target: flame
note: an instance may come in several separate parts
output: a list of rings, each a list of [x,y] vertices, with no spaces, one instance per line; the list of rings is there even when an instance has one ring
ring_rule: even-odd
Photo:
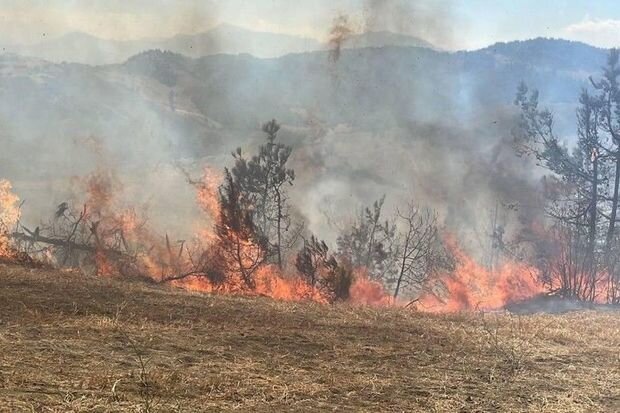
[[[104,251],[98,250],[95,254],[96,276],[109,277],[114,276],[118,272],[116,267],[106,255]]]
[[[446,242],[456,261],[456,268],[452,273],[442,274],[435,279],[436,283],[432,286],[430,291],[422,296],[417,303],[417,308],[424,311],[437,312],[454,312],[468,310],[488,310],[499,309],[511,302],[526,299],[545,292],[545,288],[538,280],[538,270],[524,263],[508,260],[491,270],[480,264],[462,250],[454,237],[447,237]]]
[[[370,279],[366,268],[356,268],[354,271],[354,280],[349,292],[350,294],[349,301],[354,304],[364,305],[376,307],[384,307],[393,305],[394,303],[392,296],[387,293],[382,283]]]
[[[87,197],[86,203],[89,209],[92,213],[101,214],[107,209],[111,208],[112,204],[115,199],[115,195],[118,190],[116,181],[110,174],[103,171],[97,171],[86,178],[84,183],[86,191]]]
[[[18,204],[19,199],[12,191],[12,184],[6,180],[0,180],[0,258],[12,258],[14,255],[14,251],[11,247],[9,237],[10,231],[17,223],[20,217],[20,213]]]
[[[303,301],[310,300],[318,302],[327,303],[326,297],[317,290],[304,281],[296,277],[286,277],[280,269],[274,265],[269,265],[260,268],[257,272],[256,277],[256,290],[258,294],[267,296],[276,299],[288,301]]]
[[[221,173],[207,166],[204,170],[202,178],[196,185],[197,191],[197,200],[200,207],[214,220],[220,215],[220,206],[218,196],[218,190],[223,178]]]
[[[84,180],[86,195],[84,214],[91,224],[96,224],[96,228],[91,229],[96,240],[94,258],[97,274],[101,276],[114,276],[132,270],[156,280],[171,274],[193,274],[172,283],[186,289],[204,292],[264,296],[287,301],[313,301],[326,304],[330,301],[326,293],[301,278],[293,271],[283,270],[272,264],[263,264],[252,273],[253,281],[251,286],[243,281],[225,253],[216,254],[216,265],[224,269],[221,279],[213,279],[207,274],[211,269],[208,263],[196,272],[193,259],[207,252],[217,250],[216,237],[212,228],[205,226],[197,231],[193,242],[174,244],[167,238],[156,234],[136,210],[123,205],[116,180],[109,173],[96,173]],[[415,304],[422,311],[449,312],[476,309],[498,309],[511,302],[531,297],[544,292],[546,287],[538,280],[539,271],[525,263],[507,260],[491,270],[480,264],[460,248],[455,237],[449,236],[445,241],[457,263],[454,271],[433,277],[430,287]],[[371,279],[364,268],[355,268],[353,281],[349,291],[349,303],[382,307],[398,305],[380,282]],[[8,233],[19,219],[18,197],[11,192],[12,186],[3,179],[0,183],[0,257],[11,254]],[[214,224],[220,218],[218,190],[222,176],[206,168],[202,178],[196,185],[198,203]],[[250,263],[255,261],[254,252],[261,249],[247,240],[241,240],[241,259]],[[129,258],[131,266],[126,266],[125,258]]]
[[[202,292],[232,294],[252,296],[263,296],[278,300],[287,301],[312,301],[322,303],[328,303],[327,297],[318,290],[296,276],[287,276],[275,265],[265,265],[257,270],[255,277],[256,287],[251,290],[243,287],[241,281],[228,279],[226,283],[219,285],[214,284],[204,277],[193,277],[177,282],[176,285],[189,290]]]

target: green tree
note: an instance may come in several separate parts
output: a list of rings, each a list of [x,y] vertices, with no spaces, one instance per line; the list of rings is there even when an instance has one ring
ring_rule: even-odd
[[[263,234],[258,231],[254,223],[253,210],[251,206],[251,199],[245,196],[239,184],[229,170],[225,168],[225,179],[220,188],[219,200],[220,206],[220,216],[216,228],[216,233],[218,240],[217,247],[222,258],[227,273],[237,275],[246,287],[250,289],[255,288],[254,272],[265,262],[267,249],[267,241]]]
[[[564,232],[561,240],[572,243],[567,249],[578,254],[562,254],[561,262],[553,264],[565,269],[556,277],[560,282],[559,292],[564,295],[590,301],[595,299],[597,294],[597,286],[600,279],[601,245],[604,241],[601,237],[602,210],[605,204],[604,190],[607,182],[607,177],[609,156],[602,156],[601,151],[605,144],[600,134],[602,114],[601,101],[600,97],[592,96],[586,89],[581,92],[577,114],[577,143],[572,151],[562,144],[553,129],[553,116],[549,110],[539,108],[538,91],[529,92],[527,86],[523,83],[519,86],[515,103],[520,109],[519,135],[517,141],[522,152],[535,156],[539,164],[551,172],[547,180],[548,214],[555,221],[557,228]]]
[[[339,255],[347,258],[354,267],[364,267],[374,279],[381,280],[391,271],[394,264],[396,242],[396,227],[394,223],[382,218],[382,213],[385,196],[373,203],[372,207],[363,208],[354,222],[347,230],[338,237],[337,244]]]
[[[295,178],[294,170],[286,167],[292,151],[291,147],[276,141],[280,126],[274,119],[261,126],[267,137],[266,142],[259,147],[258,154],[248,159],[244,158],[240,148],[234,154],[235,164],[231,171],[235,179],[239,183],[240,189],[251,202],[258,231],[269,240],[269,249],[279,267],[283,267],[283,251],[293,243],[286,236],[291,226],[291,218],[286,187],[292,185]]]

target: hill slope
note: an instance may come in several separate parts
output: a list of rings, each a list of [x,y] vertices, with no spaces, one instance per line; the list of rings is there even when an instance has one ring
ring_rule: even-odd
[[[135,283],[85,277],[79,274],[1,266],[0,277],[0,411],[71,411],[128,412],[144,407],[145,394],[154,406],[151,411],[193,412],[204,411],[435,411],[542,411],[553,412],[620,411],[618,352],[620,344],[620,320],[616,315],[589,313],[528,317],[456,315],[440,317],[399,310],[317,306],[238,297],[197,295]],[[140,358],[147,364],[141,377]]]

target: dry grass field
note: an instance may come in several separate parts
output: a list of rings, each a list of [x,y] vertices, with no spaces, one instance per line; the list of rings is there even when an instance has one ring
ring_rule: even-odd
[[[588,312],[517,317],[506,314],[430,315],[402,309],[378,309],[279,302],[261,298],[201,295],[135,282],[93,278],[74,273],[0,266],[0,412],[190,412],[213,411],[274,412],[283,411],[452,412],[620,412],[620,314]]]

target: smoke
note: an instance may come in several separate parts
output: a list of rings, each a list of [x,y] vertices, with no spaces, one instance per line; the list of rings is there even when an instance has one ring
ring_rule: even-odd
[[[451,21],[452,7],[448,1],[442,0],[431,1],[417,0],[413,1],[405,0],[367,0],[364,9],[364,31],[387,31],[412,35],[444,48],[450,48],[453,44],[453,29],[449,22]]]
[[[515,118],[509,113],[495,113],[495,116],[481,117],[476,124],[465,127],[448,118],[443,122],[411,122],[401,126],[384,127],[377,131],[359,129],[355,127],[342,125],[330,128],[312,143],[294,152],[293,161],[298,177],[293,197],[307,218],[311,230],[332,242],[358,208],[387,194],[386,213],[390,213],[411,199],[418,204],[436,209],[445,228],[466,242],[468,253],[476,252],[481,256],[487,253],[493,228],[495,209],[498,209],[496,223],[504,227],[507,240],[516,235],[522,227],[540,219],[539,176],[531,160],[515,156],[510,130]],[[311,128],[303,133],[313,134]]]
[[[187,239],[202,218],[193,192],[178,164],[197,178],[206,165],[218,169],[231,163],[229,152],[239,145],[250,154],[264,138],[259,123],[275,117],[284,124],[278,139],[294,147],[292,159],[297,178],[291,192],[292,201],[304,216],[309,230],[332,243],[359,207],[387,194],[387,214],[409,200],[438,210],[443,225],[483,256],[488,247],[495,209],[508,238],[537,217],[538,174],[529,160],[515,157],[510,140],[515,115],[507,108],[511,100],[483,83],[492,79],[464,56],[403,48],[344,50],[347,40],[362,30],[387,30],[415,35],[445,47],[455,36],[448,24],[451,10],[447,2],[366,1],[360,25],[353,17],[339,14],[330,30],[330,51],[286,56],[276,59],[256,59],[250,56],[215,56],[194,60],[170,53],[150,52],[134,57],[125,65],[94,67],[49,64],[33,59],[5,56],[1,58],[2,76],[8,80],[0,91],[0,117],[3,149],[0,153],[0,176],[12,180],[15,192],[25,201],[23,218],[29,225],[52,215],[56,205],[76,197],[73,177],[87,176],[95,170],[110,170],[121,183],[123,203],[147,208],[153,225],[160,230]],[[177,31],[190,33],[210,18],[203,7]],[[495,68],[492,55],[479,66]],[[338,81],[334,82],[332,61],[337,61]],[[516,85],[506,79],[508,96]]]
[[[350,26],[348,15],[339,15],[334,20],[331,28],[329,34],[328,44],[330,48],[330,52],[329,57],[332,62],[337,62],[340,57],[341,51],[343,44],[353,32],[353,30]]]
[[[494,223],[503,227],[507,238],[516,235],[522,227],[540,219],[539,174],[531,160],[515,156],[511,134],[516,122],[508,98],[503,105],[488,105],[488,90],[481,91],[476,73],[459,72],[467,65],[459,56],[450,56],[451,63],[429,56],[428,52],[411,53],[418,59],[412,64],[402,56],[409,53],[395,50],[377,50],[373,52],[342,52],[348,40],[360,31],[387,31],[410,34],[446,47],[452,43],[454,33],[449,24],[452,11],[449,2],[402,1],[394,0],[382,1],[368,0],[364,6],[362,29],[356,29],[355,19],[345,15],[336,16],[330,30],[329,62],[339,64],[326,66],[330,81],[328,102],[323,105],[333,111],[327,113],[298,111],[307,129],[295,133],[311,136],[313,144],[304,146],[294,159],[302,170],[298,175],[301,189],[298,200],[310,222],[309,227],[332,242],[351,215],[351,211],[386,194],[388,212],[408,200],[437,209],[445,227],[466,241],[470,253],[487,254]],[[377,76],[379,70],[389,71],[390,77]],[[343,95],[356,97],[355,103],[343,99]],[[450,73],[459,74],[452,79]]]

